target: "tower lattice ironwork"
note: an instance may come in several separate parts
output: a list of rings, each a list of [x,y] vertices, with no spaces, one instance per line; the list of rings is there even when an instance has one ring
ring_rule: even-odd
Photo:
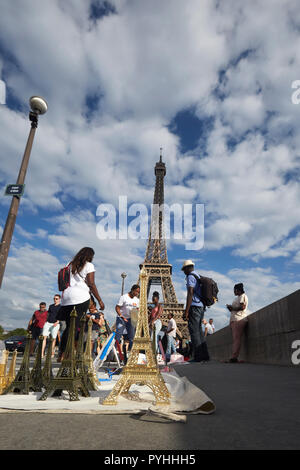
[[[147,274],[148,280],[147,295],[149,295],[152,285],[160,285],[163,298],[163,310],[162,321],[165,326],[168,322],[167,315],[172,312],[177,325],[177,331],[182,338],[188,338],[189,334],[187,326],[187,322],[183,320],[184,304],[178,303],[176,294],[172,280],[172,265],[168,262],[164,216],[164,178],[166,174],[166,166],[162,159],[162,148],[160,154],[160,160],[156,163],[154,171],[156,178],[155,187],[152,210],[151,223],[144,262],[140,266],[141,269],[143,266]]]
[[[148,386],[154,394],[157,405],[169,405],[171,396],[164,381],[163,377],[160,372],[157,364],[150,337],[148,324],[147,305],[147,277],[146,270],[142,269],[140,273],[140,286],[141,290],[140,297],[140,303],[137,327],[129,359],[123,370],[120,378],[110,393],[103,402],[103,405],[116,405],[120,395],[124,395],[130,398],[129,391],[132,385],[136,384]],[[146,364],[139,364],[139,354],[143,351],[146,357]]]

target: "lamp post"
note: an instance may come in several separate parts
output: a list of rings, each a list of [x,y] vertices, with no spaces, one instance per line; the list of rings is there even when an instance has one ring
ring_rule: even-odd
[[[19,172],[19,173],[16,185],[23,185],[24,183],[35,133],[38,123],[38,117],[46,112],[48,108],[46,101],[42,98],[38,96],[32,96],[29,101],[31,109],[29,113],[29,119],[31,122],[31,127],[25,150]],[[12,196],[12,200],[1,240],[0,249],[0,288],[1,288],[9,250],[14,229],[20,201],[20,196]]]
[[[124,271],[121,275],[122,279],[122,284],[121,295],[125,294],[124,293],[124,283],[125,279],[127,276],[127,275]]]

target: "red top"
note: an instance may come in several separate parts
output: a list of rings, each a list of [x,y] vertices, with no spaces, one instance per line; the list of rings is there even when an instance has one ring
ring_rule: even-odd
[[[157,319],[158,317],[159,310],[161,306],[159,303],[157,306],[156,304],[156,306],[152,308],[150,316],[150,321],[153,321]]]
[[[34,327],[43,328],[43,327],[47,320],[48,312],[49,311],[40,312],[42,311],[38,310],[34,312],[33,317],[33,323]]]

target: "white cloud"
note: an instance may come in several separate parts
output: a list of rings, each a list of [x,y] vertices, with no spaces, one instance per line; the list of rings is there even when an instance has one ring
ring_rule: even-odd
[[[5,274],[0,294],[1,309],[0,322],[6,329],[13,329],[19,327],[26,327],[35,309],[38,309],[39,302],[44,301],[48,304],[52,302],[52,297],[55,293],[55,282],[59,264],[58,260],[50,252],[33,247],[32,245],[27,244],[22,246],[13,245],[7,262]]]
[[[206,214],[210,216],[210,221],[205,233],[205,247],[211,249],[220,249],[227,246],[236,247],[234,253],[242,256],[261,257],[268,256],[270,249],[288,236],[291,231],[297,227],[300,219],[299,205],[300,197],[299,185],[296,180],[285,181],[285,175],[294,169],[297,164],[297,154],[286,144],[265,146],[265,139],[259,134],[251,134],[232,149],[226,145],[226,130],[221,123],[216,123],[215,129],[209,137],[207,144],[209,155],[200,161],[202,166],[198,168],[199,176],[195,175],[193,180],[188,183],[191,188],[196,188],[203,198],[201,202],[205,202]]]
[[[154,178],[153,169],[162,145],[167,166],[165,193],[167,203],[199,201],[206,204],[207,226],[204,246],[209,249],[232,247],[233,254],[257,260],[281,256],[299,262],[298,237],[288,238],[299,225],[300,189],[295,177],[286,178],[299,167],[299,107],[291,104],[291,82],[299,78],[299,31],[300,19],[297,2],[292,0],[248,1],[239,6],[232,0],[225,2],[167,0],[163,2],[114,1],[118,14],[104,17],[94,25],[89,19],[89,2],[56,0],[43,2],[36,0],[15,0],[2,7],[0,22],[0,40],[4,51],[0,67],[5,74],[10,93],[22,106],[22,112],[0,107],[1,186],[15,180],[28,135],[27,100],[33,94],[43,95],[49,103],[48,113],[40,118],[26,179],[26,190],[19,210],[26,214],[40,216],[41,210],[60,216],[48,235],[40,230],[32,234],[20,226],[19,234],[31,241],[42,238],[65,252],[67,258],[84,245],[94,245],[99,255],[97,269],[112,308],[118,294],[117,281],[122,271],[128,271],[128,283],[136,281],[137,267],[145,246],[142,242],[105,241],[100,243],[95,234],[95,218],[91,212],[82,212],[80,205],[83,199],[95,206],[104,200],[116,204],[120,195],[127,195],[129,202],[152,203]],[[199,118],[214,117],[214,125],[198,148],[181,155],[179,138],[166,127],[178,112],[195,106]],[[40,293],[50,290],[50,279],[34,269],[29,277],[25,269],[20,271],[20,284],[29,289],[22,291],[28,308],[32,308],[38,297],[29,285],[37,275]],[[28,245],[24,253],[18,246],[13,252],[7,280],[9,298],[14,295],[12,270],[27,252],[35,256],[40,251]],[[60,260],[46,252],[45,265],[55,278]],[[271,280],[270,293],[276,297],[276,275],[271,272],[259,272],[260,277]],[[280,283],[278,291],[285,293],[294,284]],[[21,308],[19,297],[15,292],[13,312]],[[88,117],[87,97],[96,105]],[[228,290],[232,272],[222,281]],[[70,196],[77,206],[67,211]],[[45,282],[45,291],[40,282]]]

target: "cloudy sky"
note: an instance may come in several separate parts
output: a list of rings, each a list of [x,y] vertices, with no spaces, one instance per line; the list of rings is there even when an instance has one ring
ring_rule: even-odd
[[[155,180],[153,169],[162,146],[167,169],[165,181],[165,199],[170,204],[205,204],[205,242],[202,250],[186,250],[184,241],[168,240],[168,254],[178,299],[183,302],[185,298],[185,283],[180,269],[183,259],[193,258],[199,273],[213,277],[218,283],[220,290],[219,303],[209,311],[219,329],[229,322],[224,305],[232,301],[234,283],[243,282],[249,297],[249,307],[252,312],[298,289],[300,278],[300,187],[299,183],[300,105],[292,103],[293,81],[300,79],[300,10],[297,0],[225,0],[159,0],[0,0],[0,77],[6,86],[6,104],[0,105],[0,229],[2,233],[10,202],[4,191],[6,184],[15,182],[30,126],[28,119],[28,98],[33,95],[44,96],[50,109],[40,118],[27,175],[25,194],[22,199],[0,296],[0,324],[6,328],[24,327],[42,299],[49,304],[56,291],[57,272],[83,246],[94,246],[97,285],[106,305],[107,318],[113,319],[114,306],[119,298],[122,271],[127,273],[126,288],[137,281],[139,263],[144,259],[146,240],[99,240],[96,233],[98,205],[105,203],[117,207],[119,195],[127,196],[128,204],[141,203],[151,205]]]

